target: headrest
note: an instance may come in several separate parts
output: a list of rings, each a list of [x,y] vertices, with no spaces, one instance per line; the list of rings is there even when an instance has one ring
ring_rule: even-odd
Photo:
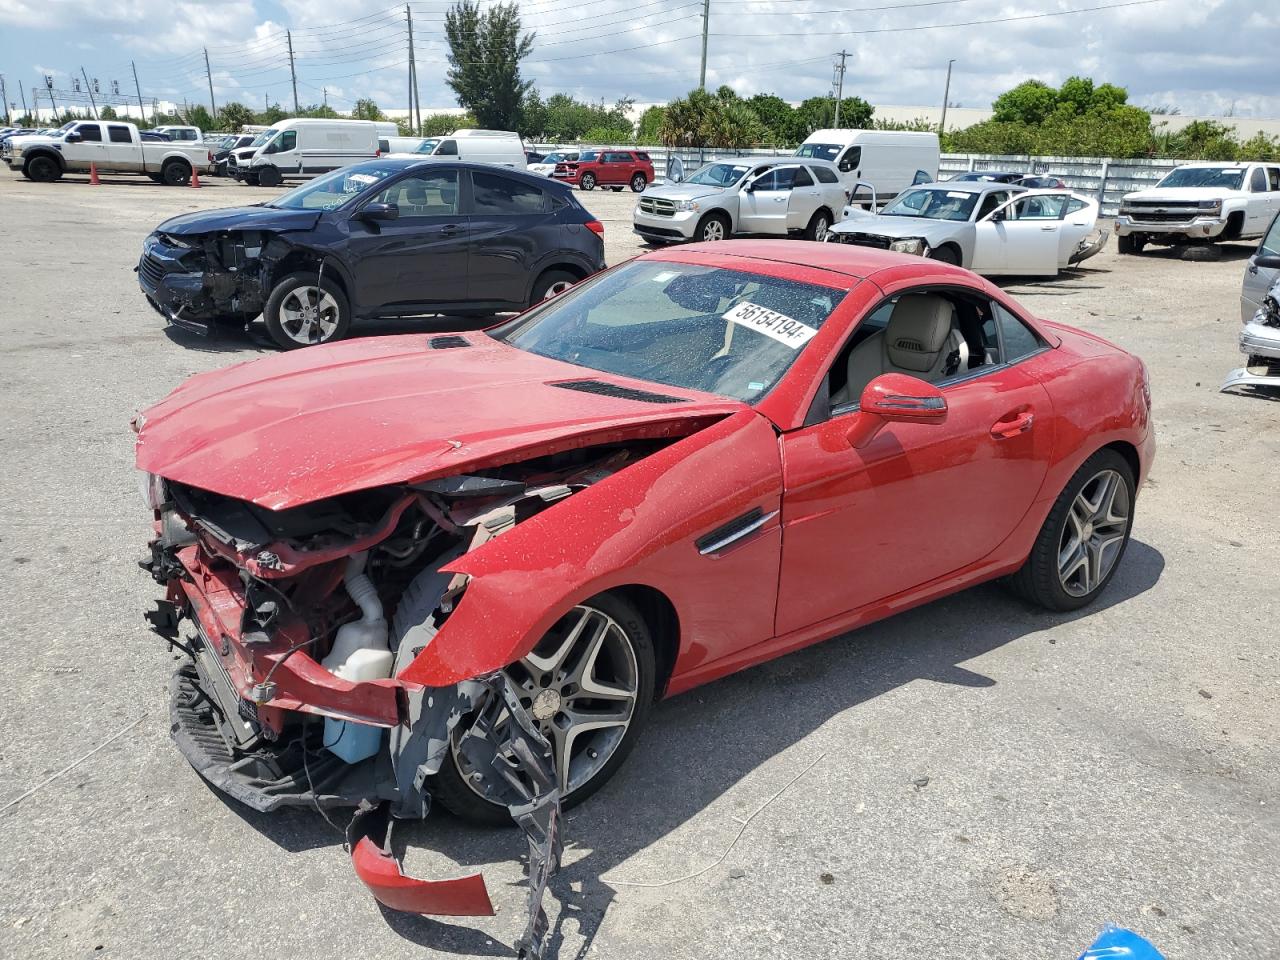
[[[894,367],[923,373],[933,369],[940,352],[946,344],[952,327],[953,304],[940,296],[925,294],[910,294],[899,298],[885,328],[884,339],[888,360]]]

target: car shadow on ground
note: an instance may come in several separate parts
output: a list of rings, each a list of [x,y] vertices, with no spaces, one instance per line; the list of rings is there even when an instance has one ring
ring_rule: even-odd
[[[264,354],[282,352],[269,335],[263,322],[258,318],[246,329],[236,326],[214,326],[208,336],[168,324],[164,328],[164,334],[174,344],[193,351],[208,353],[251,353]],[[487,314],[482,316],[434,315],[418,317],[390,318],[357,321],[352,324],[349,339],[371,336],[384,336],[419,333],[429,335],[446,332],[479,330],[497,324],[508,316]]]
[[[1112,583],[1095,605],[1076,613],[1052,614],[1026,606],[995,584],[982,585],[721,680],[656,706],[644,735],[614,780],[590,801],[568,813],[566,866],[552,882],[550,957],[557,957],[564,940],[566,920],[583,942],[574,954],[585,956],[618,890],[603,878],[624,863],[629,879],[663,882],[659,867],[627,862],[685,824],[752,773],[836,717],[890,691],[919,680],[982,689],[999,682],[963,664],[1031,635],[1090,616],[1147,592],[1159,581],[1166,563],[1160,551],[1134,539]],[[397,845],[423,849],[459,864],[459,873],[524,854],[524,842],[514,830],[474,827],[436,808],[425,823],[401,824],[396,831]],[[383,910],[389,926],[399,936],[432,949],[461,954],[501,955],[507,948],[465,924]],[[240,816],[290,852],[340,843],[336,831],[313,813],[299,811],[267,817],[238,809]],[[504,900],[517,896],[522,910],[524,891],[508,890]],[[345,822],[345,812],[331,814],[335,823]]]

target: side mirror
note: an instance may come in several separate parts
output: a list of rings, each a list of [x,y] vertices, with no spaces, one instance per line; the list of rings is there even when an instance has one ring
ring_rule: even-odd
[[[1001,222],[1007,220],[1007,209],[1001,208],[992,212],[987,219],[991,222]]]
[[[360,219],[371,221],[393,221],[398,219],[399,215],[398,205],[391,203],[369,203],[362,208],[358,215]]]
[[[73,131],[67,134],[65,138],[67,142],[76,143],[82,141],[82,136],[79,132]]]
[[[920,379],[899,373],[888,373],[873,379],[864,389],[860,398],[860,410],[848,436],[849,443],[856,449],[868,445],[886,424],[893,422],[939,424],[946,420],[948,412],[946,399],[936,386]]]
[[[1280,255],[1266,255],[1255,257],[1254,262],[1255,266],[1268,269],[1280,269]]]

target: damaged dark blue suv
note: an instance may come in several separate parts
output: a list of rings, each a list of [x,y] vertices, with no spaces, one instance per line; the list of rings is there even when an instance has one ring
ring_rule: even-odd
[[[603,226],[582,207],[569,186],[519,171],[485,164],[412,159],[384,159],[353,165],[316,178],[266,204],[185,214],[163,222],[146,240],[136,272],[149,303],[172,324],[206,334],[216,325],[245,326],[261,313],[274,342],[287,349],[337,340],[348,334],[352,319],[433,314],[477,315],[525,309],[604,268]]]

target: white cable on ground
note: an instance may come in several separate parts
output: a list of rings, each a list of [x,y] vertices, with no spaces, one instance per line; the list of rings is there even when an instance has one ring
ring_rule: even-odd
[[[140,723],[146,718],[147,714],[143,714],[82,756],[12,800],[0,807],[0,813],[3,813],[62,776],[101,750]]]
[[[729,856],[752,821],[787,790],[805,775],[826,756],[823,752],[745,819],[740,821],[741,827],[722,855],[712,863],[697,871],[684,876],[667,880],[654,882],[614,880],[601,876],[600,880],[611,885],[651,888],[665,887],[699,877],[723,863]]]

